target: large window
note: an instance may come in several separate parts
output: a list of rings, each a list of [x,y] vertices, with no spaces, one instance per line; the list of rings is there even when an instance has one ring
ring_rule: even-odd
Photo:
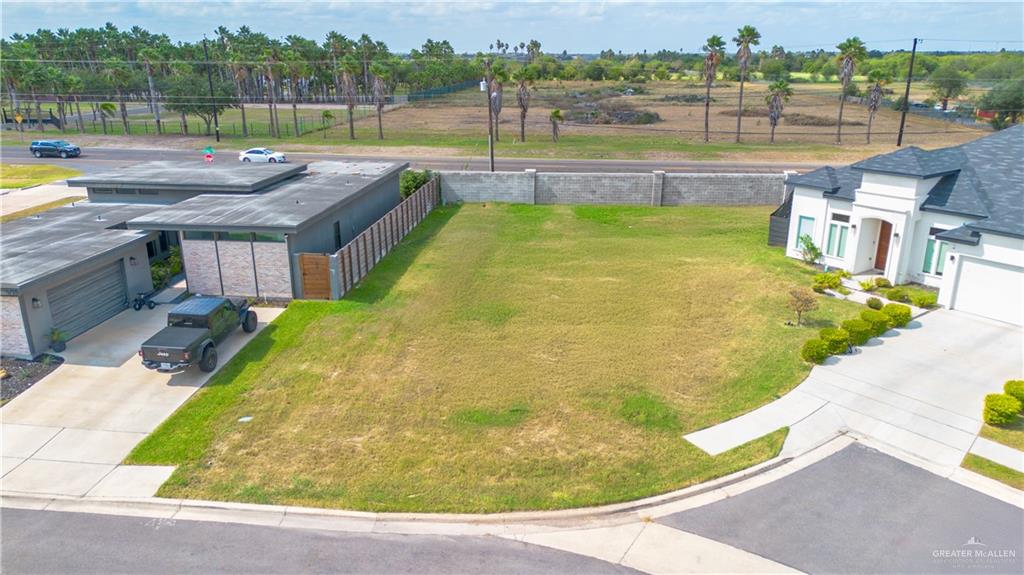
[[[200,231],[184,231],[183,234],[185,240],[204,240],[208,241],[214,239],[214,232]]]
[[[286,236],[282,233],[262,233],[258,232],[253,234],[253,241],[258,242],[283,243],[286,241]]]
[[[251,241],[252,235],[250,232],[217,232],[217,241],[226,241],[249,242]]]
[[[796,248],[800,248],[801,244],[801,238],[806,235],[813,238],[814,226],[814,217],[800,216],[798,222],[797,234],[794,243]]]
[[[926,247],[922,271],[927,274],[933,274],[939,276],[943,275],[945,261],[948,249],[948,244],[934,237],[945,230],[934,227],[930,229]]]
[[[832,214],[826,246],[826,254],[833,257],[841,258],[845,258],[845,251],[849,229],[849,215],[841,214]]]

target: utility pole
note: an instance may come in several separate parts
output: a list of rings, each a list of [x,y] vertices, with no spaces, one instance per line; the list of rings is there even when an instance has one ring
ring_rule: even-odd
[[[495,172],[494,155],[494,137],[493,114],[493,106],[491,90],[492,90],[492,65],[490,57],[485,60],[485,68],[486,72],[483,84],[488,106],[488,138],[489,170]]]
[[[206,64],[209,90],[209,96],[211,100],[211,106],[212,110],[216,141],[220,143],[220,135],[217,111],[217,107],[215,99],[212,78],[212,70],[210,64],[207,40],[204,35],[203,46]]]
[[[919,39],[914,37],[908,72],[906,80],[905,91],[901,113],[897,143],[897,147],[902,146],[906,116],[910,105],[909,100],[909,95],[916,53],[916,49]]]

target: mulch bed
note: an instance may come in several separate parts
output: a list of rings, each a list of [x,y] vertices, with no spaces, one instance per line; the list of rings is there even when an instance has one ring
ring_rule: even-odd
[[[0,382],[0,405],[14,398],[53,371],[64,362],[63,358],[55,355],[45,354],[36,360],[25,360],[9,358],[0,358],[0,366],[7,374]]]

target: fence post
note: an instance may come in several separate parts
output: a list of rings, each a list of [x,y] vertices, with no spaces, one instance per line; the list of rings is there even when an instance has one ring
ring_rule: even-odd
[[[526,169],[525,171],[529,180],[529,204],[536,204],[537,169]]]
[[[661,206],[663,201],[663,189],[665,176],[665,172],[657,169],[653,174],[651,201],[651,206]]]

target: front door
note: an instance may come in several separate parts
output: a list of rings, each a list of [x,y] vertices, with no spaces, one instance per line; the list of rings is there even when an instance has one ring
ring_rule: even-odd
[[[879,235],[877,243],[877,247],[875,257],[875,268],[883,272],[885,271],[887,263],[887,258],[889,250],[891,237],[892,227],[890,223],[883,220],[880,224]]]

